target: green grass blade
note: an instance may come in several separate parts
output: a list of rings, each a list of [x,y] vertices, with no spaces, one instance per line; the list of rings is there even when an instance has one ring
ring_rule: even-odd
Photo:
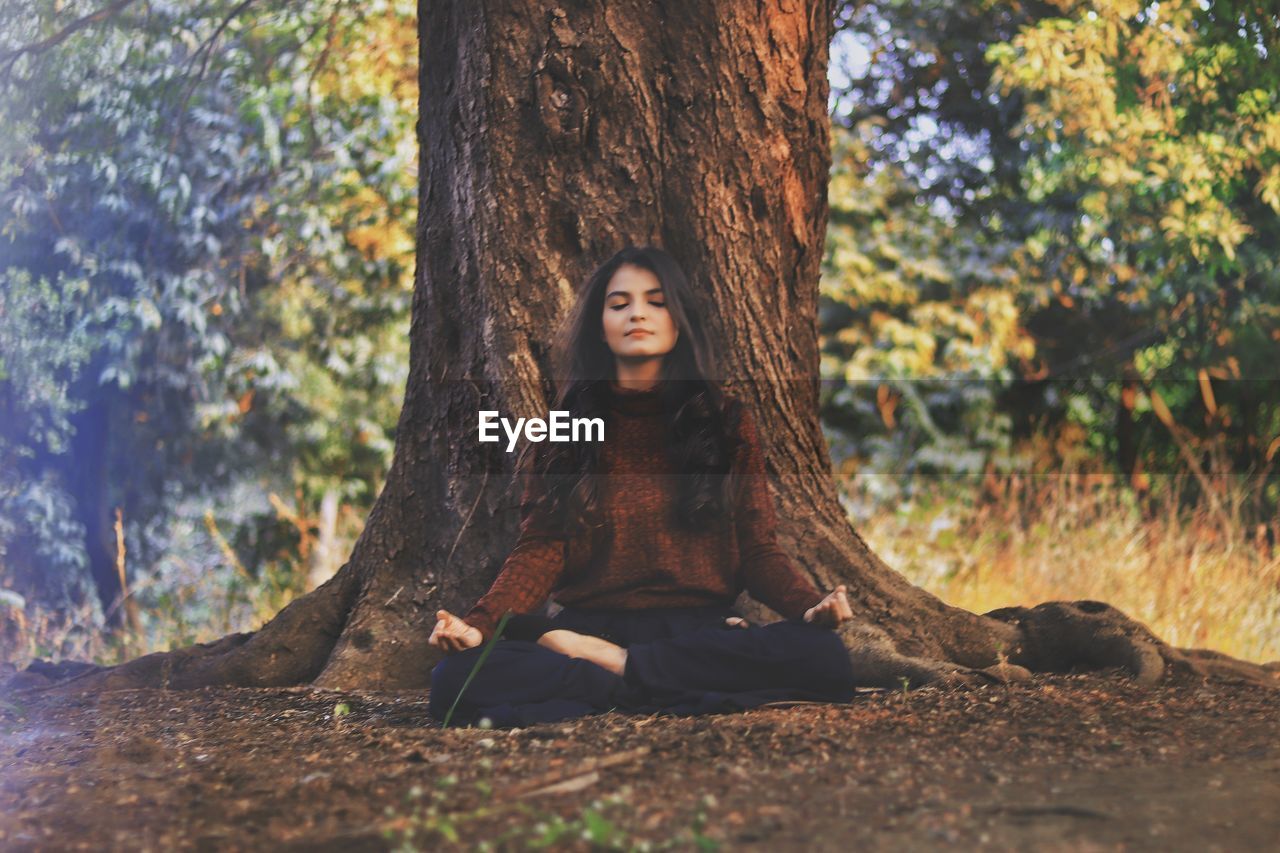
[[[486,644],[472,669],[465,680],[457,696],[445,716],[442,726],[447,728],[459,702],[475,676],[488,657],[493,647],[499,639],[511,615],[510,610],[501,617],[491,638]]]

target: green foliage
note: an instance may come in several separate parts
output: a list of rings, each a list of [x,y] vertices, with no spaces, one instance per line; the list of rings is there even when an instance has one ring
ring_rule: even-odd
[[[8,278],[25,275],[52,281],[77,281],[80,291],[71,320],[91,335],[90,351],[76,363],[62,392],[68,409],[82,413],[68,424],[72,440],[33,462],[80,516],[102,517],[108,509],[76,478],[92,469],[115,486],[110,504],[127,506],[129,520],[148,520],[158,509],[151,495],[195,448],[190,427],[194,406],[218,393],[220,376],[211,368],[228,348],[225,323],[211,319],[209,304],[226,304],[228,320],[240,305],[231,277],[218,272],[223,251],[241,252],[235,198],[220,194],[237,175],[237,151],[247,145],[251,129],[228,120],[227,99],[215,90],[189,101],[193,115],[180,129],[176,117],[182,92],[181,70],[192,58],[182,41],[198,42],[212,22],[181,20],[171,10],[159,11],[148,29],[134,30],[135,18],[114,27],[87,29],[47,53],[21,56],[5,79],[2,123],[21,128],[16,144],[6,150],[0,268]],[[56,30],[68,16],[88,12],[88,4],[69,4],[57,14],[44,3],[17,10],[25,26],[5,30],[10,50]],[[34,387],[16,376],[15,395],[29,398]],[[60,566],[36,565],[35,572],[56,571]],[[36,318],[28,312],[15,318],[21,323]],[[76,548],[75,536],[63,543]]]
[[[871,473],[878,499],[895,501],[912,491],[918,474],[972,491],[974,475],[1021,464],[1013,454],[1010,418],[1003,396],[1024,374],[1035,353],[1035,341],[1024,325],[1026,293],[1013,257],[1039,211],[1017,190],[1024,153],[1006,133],[1018,100],[987,98],[984,89],[991,70],[982,50],[990,40],[1015,34],[1030,12],[1017,4],[892,3],[842,5],[837,11],[830,215],[820,294],[819,326],[822,337],[823,417],[839,474]]]
[[[29,271],[11,268],[2,272],[0,283],[0,418],[10,427],[5,431],[15,444],[0,446],[4,469],[11,468],[20,459],[34,459],[38,452],[58,454],[65,451],[71,427],[68,417],[80,408],[78,402],[68,397],[69,378],[87,361],[92,347],[87,329],[76,322],[76,299],[85,295],[88,283],[81,279],[54,283],[44,279],[33,281]]]
[[[43,594],[64,599],[77,584],[79,571],[84,568],[83,551],[74,544],[83,538],[83,529],[65,495],[50,472],[41,469],[41,460],[66,451],[72,431],[70,419],[83,405],[68,393],[70,380],[89,358],[92,343],[85,325],[78,320],[77,300],[83,298],[88,284],[82,279],[34,279],[27,270],[11,269],[0,271],[0,422],[6,426],[0,432],[0,566],[28,554],[50,569],[39,589]]]
[[[1280,432],[1280,399],[1273,393],[1280,343],[1280,280],[1272,247],[1280,241],[1280,62],[1274,17],[1258,4],[1058,0],[1036,5],[984,0],[974,3],[846,4],[836,18],[864,63],[838,90],[831,222],[824,282],[823,316],[823,374],[833,386],[824,410],[837,459],[879,473],[966,471],[1019,464],[1001,448],[1047,432],[1055,459],[1036,460],[1038,469],[1069,463],[1119,467],[1139,487],[1151,485],[1144,473],[1194,469],[1197,490],[1217,490],[1226,501],[1225,477],[1250,477],[1247,489],[1264,496],[1280,492],[1270,471]],[[939,302],[970,317],[986,316],[964,302],[975,285],[1000,295],[1012,333],[964,347],[967,328],[923,307]],[[988,438],[955,420],[952,395],[927,392],[935,376],[979,381],[962,406]],[[985,348],[971,372],[940,355]],[[1253,506],[1259,520],[1276,508],[1268,496]]]
[[[987,50],[1001,94],[1019,91],[1029,102],[1018,130],[1032,152],[1024,177],[1029,197],[1063,196],[1071,201],[1072,217],[1033,234],[1021,259],[1026,278],[1040,282],[1057,324],[1070,329],[1070,354],[1060,346],[1045,353],[1052,359],[1141,380],[1169,407],[1171,427],[1149,414],[1149,464],[1166,467],[1181,429],[1199,452],[1220,436],[1232,445],[1236,470],[1261,469],[1280,424],[1280,402],[1270,390],[1280,352],[1280,276],[1273,248],[1280,239],[1280,105],[1274,95],[1280,88],[1280,42],[1272,15],[1256,4],[1228,2],[1209,4],[1181,0],[1144,7],[1129,0],[1056,3],[1062,14]],[[1113,411],[1123,404],[1115,381],[1089,392],[1091,409]]]
[[[131,571],[143,596],[173,596],[175,575],[248,571],[252,578],[282,578],[288,595],[306,578],[287,576],[306,555],[321,498],[333,491],[355,519],[370,505],[389,462],[406,365],[415,188],[413,123],[416,47],[413,4],[404,1],[363,4],[324,0],[309,4],[138,4],[0,66],[0,275],[11,309],[0,310],[0,335],[19,342],[0,370],[0,454],[23,457],[22,492],[0,485],[0,571],[6,583],[31,588],[36,578],[82,579],[95,530],[75,529],[76,519],[103,519],[113,507],[122,507]],[[20,0],[4,4],[0,56],[55,36],[68,22],[97,8],[87,0],[52,5]],[[200,527],[210,508],[236,553],[218,553]]]
[[[819,324],[823,335],[824,421],[828,427],[857,440],[842,453],[839,437],[833,440],[833,454],[846,471],[865,465],[875,472],[899,475],[901,480],[884,480],[889,496],[916,474],[972,477],[1008,449],[1008,422],[996,409],[998,392],[1012,380],[1016,364],[1032,355],[1032,344],[1020,327],[1009,254],[1015,246],[968,220],[912,201],[920,190],[901,168],[890,165],[871,171],[875,153],[869,141],[873,120],[850,131],[834,128],[831,214],[820,294]]]

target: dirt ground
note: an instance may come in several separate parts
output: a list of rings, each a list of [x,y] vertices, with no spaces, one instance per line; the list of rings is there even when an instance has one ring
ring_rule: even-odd
[[[113,692],[67,700],[17,694],[0,698],[0,849],[11,850],[339,850],[438,849],[452,840],[465,849],[521,849],[544,844],[556,849],[815,849],[1280,850],[1280,692],[1240,685],[1145,689],[1106,674],[1042,677],[1029,684],[966,690],[869,691],[847,706],[810,705],[700,718],[602,716],[517,730],[441,729],[428,722],[424,693],[323,692],[303,689]]]

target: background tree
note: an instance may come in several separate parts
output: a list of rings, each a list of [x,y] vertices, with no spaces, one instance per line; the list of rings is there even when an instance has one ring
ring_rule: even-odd
[[[1280,123],[1275,96],[1280,78],[1280,37],[1273,11],[1257,4],[1176,2],[1147,5],[1119,0],[1084,3],[1056,2],[1058,14],[987,50],[1001,92],[1020,90],[1028,102],[1018,136],[1028,144],[1025,191],[1032,202],[1052,197],[1069,201],[1070,218],[1032,233],[1021,256],[1027,278],[1038,283],[1044,307],[1030,324],[1058,328],[1058,340],[1041,345],[1047,359],[1064,365],[1055,372],[1065,377],[1100,376],[1088,392],[1092,410],[1120,411],[1112,449],[1130,475],[1185,466],[1195,475],[1196,493],[1213,506],[1225,532],[1241,528],[1242,505],[1253,523],[1273,518],[1280,492],[1272,467],[1280,425],[1280,398],[1274,393],[1280,322],[1275,309],[1280,285],[1274,252],[1280,220]],[[1145,427],[1145,447],[1134,446],[1137,427]]]
[[[832,380],[823,411],[849,464],[880,471],[962,474],[985,468],[1059,470],[1064,459],[1044,458],[1046,447],[1085,457],[1094,469],[1119,471],[1138,493],[1177,491],[1179,479],[1147,475],[1187,472],[1193,479],[1181,500],[1209,506],[1223,537],[1238,539],[1257,524],[1276,529],[1274,352],[1273,259],[1255,248],[1268,244],[1277,221],[1268,184],[1277,154],[1267,130],[1277,45],[1273,16],[1255,4],[1064,2],[1030,3],[993,1],[964,4],[854,3],[838,11],[838,32],[857,61],[842,75],[834,120],[838,145],[853,156],[836,178],[854,189],[833,195],[832,245],[823,274],[824,375]],[[988,335],[980,349],[966,348],[962,325],[983,330],[995,315],[968,296],[978,282],[1016,309],[1006,337]],[[1017,451],[1033,441],[1036,457]]]
[[[170,601],[179,578],[221,577],[228,625],[250,585],[268,587],[271,611],[336,569],[342,557],[321,559],[370,507],[391,456],[394,423],[405,373],[415,188],[413,110],[416,93],[416,41],[411,3],[358,3],[173,4],[8,3],[0,59],[5,137],[0,155],[3,238],[0,242],[0,325],[6,369],[1,374],[0,571],[4,585],[51,609],[84,602],[90,578],[107,621],[119,622],[124,541],[134,600],[171,622],[212,622],[213,603]]]
[[[823,422],[831,429],[833,454],[840,472],[875,471],[880,500],[895,505],[925,483],[969,496],[980,489],[979,476],[993,468],[1016,469],[1027,462],[1013,453],[1014,423],[1022,413],[1005,399],[1031,369],[1036,343],[1025,327],[1025,283],[1013,260],[1022,240],[1057,214],[1050,205],[1029,203],[1019,188],[1026,150],[1008,131],[1017,125],[1023,94],[991,92],[992,66],[983,53],[1053,9],[1037,3],[837,3],[833,69],[831,219],[821,281],[820,328],[822,332]]]
[[[201,55],[170,57],[175,44],[156,34],[176,29],[167,19],[158,30],[86,29],[75,41],[57,45],[57,61],[17,50],[60,22],[52,6],[6,20],[5,83],[5,236],[0,263],[6,282],[36,280],[74,312],[67,325],[93,344],[76,370],[63,369],[66,417],[57,447],[34,448],[6,429],[5,441],[23,460],[17,480],[49,484],[70,514],[57,527],[81,530],[52,554],[36,530],[8,500],[5,514],[26,529],[6,547],[5,564],[29,586],[67,583],[78,566],[87,566],[105,611],[118,618],[121,581],[116,562],[113,509],[124,507],[129,522],[151,514],[144,505],[164,500],[166,473],[192,461],[195,408],[217,392],[206,367],[226,351],[227,340],[220,314],[236,315],[239,297],[229,278],[215,274],[219,246],[238,242],[237,218],[242,200],[219,195],[248,128],[229,117],[226,97],[210,99],[209,109],[180,129],[169,120]],[[212,23],[205,32],[179,31],[198,45],[211,35]],[[111,58],[133,68],[130,76],[110,73]],[[33,337],[18,328],[24,315],[8,317],[15,337]],[[221,148],[208,143],[217,134],[225,140]],[[167,113],[151,104],[173,104]]]

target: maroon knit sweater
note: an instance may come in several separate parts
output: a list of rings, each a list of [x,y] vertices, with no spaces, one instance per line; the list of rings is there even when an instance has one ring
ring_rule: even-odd
[[[731,604],[742,589],[786,618],[797,618],[824,597],[797,569],[775,541],[776,520],[757,431],[744,409],[738,432],[742,441],[732,463],[738,475],[733,516],[694,531],[679,529],[668,520],[680,477],[667,457],[663,403],[658,388],[638,392],[613,384],[613,402],[605,427],[600,488],[605,524],[594,538],[586,531],[572,536],[539,527],[530,508],[537,494],[538,478],[530,476],[522,500],[522,532],[492,587],[463,618],[489,639],[504,612],[529,613],[542,604],[549,594],[561,605],[586,608],[636,609]]]

